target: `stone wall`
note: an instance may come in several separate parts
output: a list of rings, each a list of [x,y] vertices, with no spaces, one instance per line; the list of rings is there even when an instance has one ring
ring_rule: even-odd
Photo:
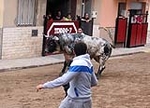
[[[21,58],[36,57],[41,56],[42,50],[43,34],[42,36],[43,31],[43,27],[41,26],[37,27],[21,27],[7,28],[3,28],[3,40],[2,55],[2,59],[16,59]],[[38,34],[34,36],[32,36],[32,32],[33,30],[38,31]]]

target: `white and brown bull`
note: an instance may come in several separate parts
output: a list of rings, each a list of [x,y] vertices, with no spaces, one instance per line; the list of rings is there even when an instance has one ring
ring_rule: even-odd
[[[92,59],[93,59],[97,62],[99,63],[99,68],[97,72],[96,73],[98,80],[102,72],[105,68],[105,63],[109,58],[111,55],[112,49],[112,45],[106,40],[102,38],[91,36],[83,34],[74,33],[70,34],[71,33],[65,33],[67,34],[62,34],[55,36],[50,36],[50,41],[53,41],[57,47],[58,48],[54,48],[57,49],[59,48],[62,53],[63,51],[65,58],[65,64],[63,68],[62,73],[65,72],[65,68],[67,67],[66,64],[70,64],[70,62],[72,59],[74,55],[73,50],[74,44],[79,41],[81,41],[85,43],[86,43],[87,47],[87,51],[89,54],[91,58]]]

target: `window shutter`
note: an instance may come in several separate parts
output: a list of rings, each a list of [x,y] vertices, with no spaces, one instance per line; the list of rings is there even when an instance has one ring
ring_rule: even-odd
[[[36,4],[36,0],[18,0],[18,6],[19,4],[18,9],[18,13],[17,24],[18,26],[27,25],[25,26],[30,25],[34,25],[35,17],[35,12]]]

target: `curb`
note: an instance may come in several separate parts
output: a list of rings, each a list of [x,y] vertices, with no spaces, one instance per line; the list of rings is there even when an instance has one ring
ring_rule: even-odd
[[[0,72],[12,71],[24,69],[34,68],[39,67],[52,65],[59,64],[63,63],[64,62],[55,62],[57,63],[52,63],[40,65],[36,65],[26,66],[18,67],[14,67],[10,68],[0,69]]]
[[[59,62],[45,64],[37,65],[24,66],[20,67],[14,67],[10,68],[0,69],[0,72],[12,71],[24,69],[33,68],[45,66],[53,65],[57,64],[61,64],[64,62],[60,61],[61,62],[57,61]],[[140,52],[136,52],[126,53],[122,54],[112,55],[110,58],[122,56],[133,55],[133,54],[146,53],[143,51],[138,51]]]
[[[114,55],[110,56],[113,57],[124,56],[136,54],[143,53],[147,53],[144,51],[140,51],[138,52],[134,52],[123,54]]]

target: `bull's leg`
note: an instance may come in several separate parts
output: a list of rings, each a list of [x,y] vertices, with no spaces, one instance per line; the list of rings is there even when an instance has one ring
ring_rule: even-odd
[[[67,61],[64,61],[62,70],[61,71],[59,75],[60,76],[62,76],[66,71],[67,65]]]
[[[104,51],[100,57],[99,58],[99,68],[97,73],[97,77],[98,79],[105,68],[105,62],[107,61],[111,54],[112,50],[111,46],[107,44],[104,46]]]
[[[70,86],[68,82],[67,84],[63,85],[63,86],[65,93],[65,97],[68,95],[67,92]]]
[[[67,96],[67,91],[69,88],[70,87],[69,83],[64,85],[63,86],[65,92],[65,96]],[[71,63],[72,63],[72,60],[68,61],[67,60],[66,68],[64,72],[62,73],[65,73],[68,69],[69,68]]]
[[[66,53],[64,53],[64,57],[65,59],[63,67],[60,73],[60,75],[64,74],[67,70],[65,69],[69,69],[66,67],[69,67],[72,61],[73,57],[73,55],[69,55]]]
[[[72,57],[74,56],[70,55],[67,55],[65,52],[64,55],[65,59],[63,69],[61,71],[60,75],[63,75],[66,71],[67,73],[68,67],[69,69],[71,62],[72,64]],[[69,88],[69,83],[65,85],[63,85],[63,87],[65,92],[65,96],[67,96],[67,91]]]
[[[99,68],[97,74],[96,73],[97,79],[99,79],[102,73],[105,68],[105,66],[103,66],[99,65]]]
[[[104,57],[102,56],[98,56],[94,57],[95,61],[97,61],[99,63],[99,67],[97,72],[96,75],[98,79],[100,78],[101,74],[105,68],[105,61],[106,61]]]
[[[72,60],[69,61],[64,61],[64,65],[62,70],[61,71],[60,76],[64,74],[64,72],[65,74],[68,69],[72,61]],[[69,83],[64,85],[63,86],[65,92],[65,96],[67,96],[67,90],[68,90],[70,86],[69,87]]]
[[[67,68],[69,67],[67,61],[64,61],[64,64],[62,69],[59,75],[60,76],[61,76],[65,73]],[[69,87],[69,83],[65,85],[63,85],[63,87],[65,92],[65,96],[67,96],[67,91]]]

